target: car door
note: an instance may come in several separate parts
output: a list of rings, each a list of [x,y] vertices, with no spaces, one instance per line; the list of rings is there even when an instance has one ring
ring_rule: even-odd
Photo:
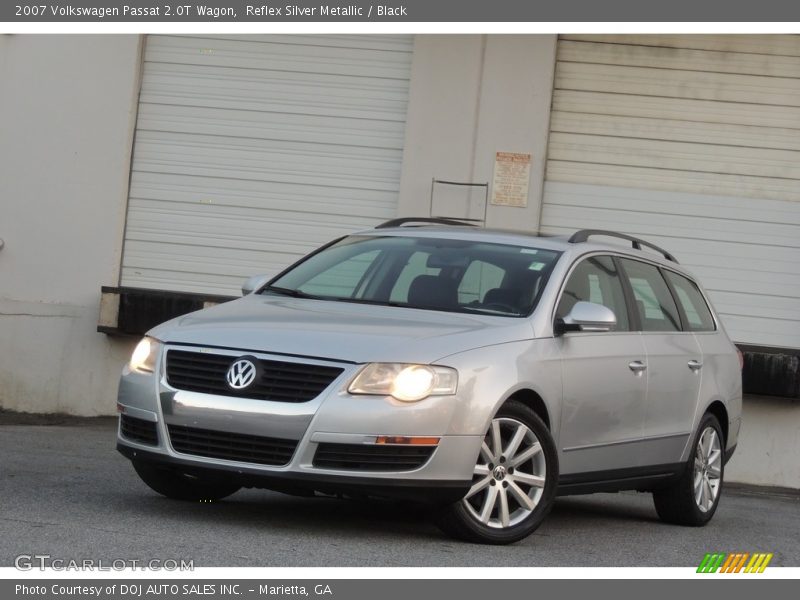
[[[680,312],[672,292],[661,270],[651,263],[625,258],[620,261],[634,299],[646,353],[647,395],[644,424],[644,442],[641,448],[643,465],[664,465],[677,463],[690,436],[702,377],[702,351],[693,333],[684,329]]]
[[[727,436],[729,446],[732,438],[736,439],[740,422],[739,411],[741,396],[741,366],[736,356],[735,348],[724,332],[719,329],[708,303],[698,285],[688,277],[670,270],[662,270],[673,291],[683,318],[684,328],[692,331],[702,352],[702,365],[698,371],[700,388],[695,419],[699,417],[699,413],[715,400],[724,398],[734,403],[727,409],[737,415],[734,421],[726,425],[736,428],[731,430],[733,436]],[[722,423],[724,429],[726,424]]]
[[[574,266],[562,290],[556,310],[556,318],[564,318],[577,301],[589,301],[611,308],[617,318],[617,327],[612,332],[566,332],[555,341],[561,353],[563,386],[562,419],[560,433],[560,472],[566,475],[631,468],[640,464],[638,447],[642,440],[646,391],[646,377],[640,366],[644,366],[645,352],[640,333],[632,329],[621,277],[613,257],[605,255],[595,255],[580,261]]]

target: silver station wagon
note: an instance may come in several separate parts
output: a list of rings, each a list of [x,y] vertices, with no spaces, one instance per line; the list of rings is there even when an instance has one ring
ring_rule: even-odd
[[[698,282],[667,252],[638,238],[607,231],[582,230],[569,237],[545,237],[479,228],[447,219],[396,219],[372,229],[344,237],[317,250],[273,278],[251,277],[240,299],[177,318],[152,329],[135,350],[120,382],[118,447],[149,487],[168,497],[187,501],[218,500],[248,486],[302,495],[335,494],[401,498],[425,502],[443,531],[467,541],[502,544],[520,540],[538,528],[558,495],[633,490],[651,492],[661,520],[696,527],[710,521],[720,501],[724,467],[736,447],[741,418],[741,360]]]

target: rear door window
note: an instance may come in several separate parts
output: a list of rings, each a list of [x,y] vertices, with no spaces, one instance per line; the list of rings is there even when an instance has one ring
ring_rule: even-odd
[[[662,332],[682,331],[678,309],[667,284],[656,266],[646,263],[629,259],[620,259],[631,286],[643,331]]]

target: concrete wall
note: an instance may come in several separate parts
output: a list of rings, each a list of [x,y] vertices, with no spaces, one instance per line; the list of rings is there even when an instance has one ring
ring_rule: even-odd
[[[745,396],[743,407],[743,420],[737,450],[727,466],[725,476],[726,481],[768,486],[773,486],[800,489],[800,403],[781,398]]]
[[[398,215],[403,216],[429,216],[432,179],[479,183],[492,182],[496,152],[531,153],[532,163],[527,207],[487,206],[487,226],[538,231],[555,61],[556,35],[441,36],[417,35],[415,44]],[[483,217],[483,193],[438,185],[435,190],[433,213],[437,215]]]
[[[129,167],[140,67],[140,36],[0,35],[0,238],[6,242],[0,253],[0,407],[30,412],[63,412],[80,415],[113,414],[119,371],[130,352],[131,342],[115,341],[95,331],[101,285],[117,285],[126,205]]]

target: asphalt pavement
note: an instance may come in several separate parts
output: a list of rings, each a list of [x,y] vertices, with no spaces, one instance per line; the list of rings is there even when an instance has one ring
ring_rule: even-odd
[[[536,533],[520,543],[504,547],[478,546],[455,541],[439,532],[424,509],[398,503],[327,498],[297,498],[263,490],[243,490],[221,502],[210,504],[183,503],[162,498],[140,482],[127,460],[115,451],[115,420],[62,418],[0,419],[0,566],[11,566],[19,554],[46,554],[66,560],[162,559],[193,560],[196,567],[387,566],[696,566],[706,552],[773,552],[773,566],[800,566],[800,495],[770,494],[749,490],[726,488],[715,518],[705,528],[685,528],[659,523],[649,493],[599,494],[558,499],[549,517]]]

